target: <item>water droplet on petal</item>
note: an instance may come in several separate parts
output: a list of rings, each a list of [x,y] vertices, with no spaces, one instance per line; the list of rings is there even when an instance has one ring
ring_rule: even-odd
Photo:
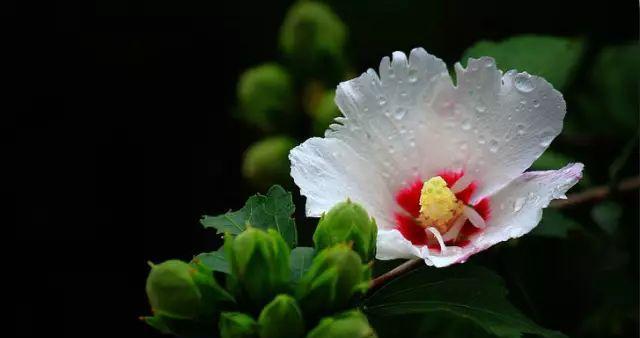
[[[485,144],[486,142],[485,136],[483,135],[479,135],[478,138],[478,143],[481,144]]]
[[[396,109],[393,115],[395,119],[400,120],[406,115],[407,111],[407,109],[403,107],[400,107]]]
[[[477,112],[481,113],[485,112],[487,108],[485,107],[487,106],[481,105],[477,105],[476,108]]]
[[[513,208],[514,212],[517,212],[521,210],[525,203],[526,199],[523,197],[518,197],[514,202]]]
[[[417,77],[417,70],[414,68],[410,68],[408,75],[408,80],[410,83],[414,83],[417,82],[418,78]]]
[[[535,87],[535,86],[531,79],[531,76],[525,72],[526,73],[520,73],[516,75],[515,80],[515,87],[520,91],[526,93],[531,92]]]
[[[498,149],[498,141],[494,139],[492,139],[489,143],[489,149],[492,153],[496,153]]]
[[[471,128],[471,124],[469,120],[466,120],[462,123],[461,128],[464,130],[470,130]]]
[[[380,106],[384,106],[387,102],[385,97],[384,96],[380,96],[378,99],[378,102]]]
[[[538,100],[534,100],[532,101],[533,103],[533,107],[536,108],[540,107],[540,104]]]
[[[523,135],[527,132],[525,130],[525,126],[522,124],[518,124],[516,127],[518,135]]]

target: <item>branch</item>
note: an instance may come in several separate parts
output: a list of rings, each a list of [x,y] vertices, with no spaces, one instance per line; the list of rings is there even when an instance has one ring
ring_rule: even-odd
[[[577,193],[569,194],[565,200],[555,200],[550,203],[550,207],[555,208],[563,208],[603,199],[612,193],[611,188],[607,186],[599,186]],[[369,292],[376,290],[389,281],[418,267],[424,264],[421,258],[408,260],[395,268],[373,279]],[[623,179],[614,190],[619,191],[628,191],[640,188],[640,176]]]
[[[550,203],[550,207],[555,208],[564,208],[603,199],[612,193],[610,186],[599,186],[597,187],[591,188],[581,192],[567,195],[567,199],[561,200],[555,200]],[[620,192],[633,190],[640,188],[640,176],[627,178],[620,181],[615,190]]]
[[[398,276],[408,272],[412,270],[425,264],[423,259],[418,258],[414,259],[408,260],[395,268],[373,279],[369,292],[373,291],[383,285],[390,280],[395,278]]]

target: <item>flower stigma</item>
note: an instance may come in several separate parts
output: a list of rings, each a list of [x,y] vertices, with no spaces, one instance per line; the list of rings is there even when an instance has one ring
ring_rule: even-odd
[[[419,201],[420,207],[420,215],[418,219],[418,223],[422,228],[434,227],[442,234],[446,233],[453,225],[456,219],[463,213],[464,207],[463,202],[458,199],[448,186],[445,180],[439,176],[435,176],[424,182],[422,187]]]

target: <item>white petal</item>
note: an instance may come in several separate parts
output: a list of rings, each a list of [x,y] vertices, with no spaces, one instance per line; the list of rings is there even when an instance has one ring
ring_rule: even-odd
[[[362,158],[341,140],[335,139],[310,138],[290,152],[289,157],[291,164],[291,175],[300,189],[301,194],[307,197],[306,204],[306,212],[307,216],[319,217],[337,203],[344,201],[348,198],[355,202],[362,204],[371,216],[375,218],[377,223],[381,227],[386,228],[394,226],[392,218],[395,204],[392,193],[386,190],[386,186],[383,179],[371,164]]]
[[[531,231],[539,222],[542,216],[542,209],[548,206],[551,200],[565,198],[565,192],[579,181],[582,175],[583,164],[575,163],[558,170],[526,172],[497,193],[491,199],[491,217],[485,232],[475,239],[474,244],[481,249],[511,238],[519,237]]]
[[[404,53],[398,52],[393,53],[393,59],[383,58],[380,67],[380,77],[371,69],[357,78],[340,84],[336,92],[336,102],[345,117],[341,125],[335,125],[324,134],[328,138],[338,138],[342,140],[383,172],[390,190],[395,192],[406,183],[412,183],[416,177],[426,178],[429,173],[422,172],[420,165],[426,154],[425,147],[434,145],[426,145],[423,133],[427,122],[428,116],[423,108],[423,94],[435,91],[441,81],[451,81],[445,64],[439,59],[427,53],[423,48],[413,49],[408,60]]]
[[[409,241],[397,230],[393,229],[394,230],[382,230],[378,231],[377,240],[377,245],[376,258],[380,260],[404,259],[415,258],[422,258],[421,249],[420,247],[415,246]]]
[[[569,165],[559,170],[529,172],[525,173],[495,194],[491,199],[492,215],[484,231],[477,236],[471,239],[471,243],[463,248],[449,246],[444,254],[426,251],[421,252],[426,263],[438,267],[443,267],[455,263],[465,262],[467,258],[500,242],[513,238],[519,237],[531,231],[539,222],[542,216],[542,209],[548,206],[549,202],[554,199],[563,198],[566,191],[578,182],[581,177],[583,165],[578,163]]]
[[[339,84],[336,94],[336,102],[346,118],[326,132],[326,137],[341,139],[388,176],[388,186],[393,192],[416,177],[427,178],[444,169],[465,171],[466,178],[480,182],[473,201],[498,190],[526,170],[560,132],[565,112],[565,104],[561,94],[542,78],[512,71],[502,75],[492,58],[470,59],[467,70],[456,64],[458,85],[454,86],[443,62],[420,48],[412,51],[408,61],[404,53],[394,52],[392,61],[386,57],[381,61],[379,78],[372,69],[355,79]]]

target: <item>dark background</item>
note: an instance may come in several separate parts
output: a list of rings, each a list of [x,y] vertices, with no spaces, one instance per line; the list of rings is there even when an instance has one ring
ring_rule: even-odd
[[[10,187],[15,185],[15,222],[9,279],[14,285],[8,291],[14,300],[16,336],[159,336],[136,319],[149,312],[144,292],[148,261],[158,262],[170,258],[188,259],[196,253],[217,248],[217,240],[212,232],[203,230],[197,221],[203,213],[215,214],[239,207],[254,190],[243,184],[240,173],[241,152],[257,137],[254,132],[232,117],[237,76],[247,67],[278,57],[277,42],[278,28],[291,2],[143,1],[98,1],[4,4],[2,24],[4,54],[11,60],[4,64],[3,79],[10,84],[3,101],[9,104],[9,134],[12,138]],[[515,34],[530,33],[588,37],[593,45],[638,40],[638,2],[591,2],[533,1],[520,4],[493,1],[432,3],[416,1],[332,1],[332,7],[350,28],[349,51],[358,72],[376,66],[382,56],[419,45],[450,63],[456,61],[464,49],[479,39],[498,39]],[[427,15],[434,10],[441,15]]]

